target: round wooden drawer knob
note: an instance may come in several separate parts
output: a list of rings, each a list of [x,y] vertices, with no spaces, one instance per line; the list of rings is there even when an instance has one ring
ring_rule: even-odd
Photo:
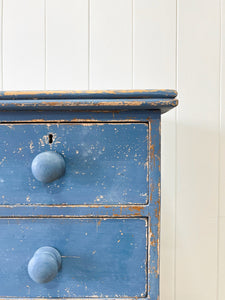
[[[39,154],[33,159],[31,168],[33,174],[36,179],[44,183],[49,183],[63,176],[65,172],[65,162],[63,157],[59,153],[52,151],[47,151]]]
[[[29,262],[28,267],[28,272],[31,279],[37,283],[45,283],[51,281],[57,274],[61,266],[61,256],[60,254],[55,248],[46,246],[47,247],[42,247],[37,250]]]

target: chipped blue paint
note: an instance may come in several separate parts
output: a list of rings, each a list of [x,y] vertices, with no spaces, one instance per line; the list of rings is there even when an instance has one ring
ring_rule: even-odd
[[[58,99],[35,100],[25,100],[2,100],[0,103],[0,110],[6,111],[9,110],[42,110],[51,110],[55,111],[60,110],[60,111],[77,110],[124,110],[124,109],[137,110],[149,109],[154,110],[159,110],[164,113],[176,106],[178,103],[176,99],[141,99],[138,102],[137,99],[113,99],[109,100],[101,99],[86,99],[82,100],[72,99],[64,99],[63,101]]]
[[[4,178],[0,183],[2,187],[0,197],[0,255],[2,259],[0,273],[1,284],[0,289],[0,298],[12,297],[47,298],[80,297],[146,299],[159,300],[159,256],[160,222],[160,115],[178,104],[175,90],[145,90],[141,91],[40,92],[1,92],[0,97],[0,133],[1,137],[0,150],[0,178],[7,169],[8,186],[4,190]],[[49,185],[58,183],[61,194],[59,198],[41,183],[37,183],[31,172],[31,162],[36,155],[47,150],[60,152],[65,156],[66,166],[66,175]],[[62,254],[62,268],[51,282],[43,284],[37,284],[30,279],[27,270],[27,265],[36,250],[43,246],[53,246]],[[71,176],[77,165],[79,174],[83,165],[78,163],[69,165],[67,157],[76,158],[76,149],[80,153],[92,148],[91,159],[98,149],[97,141],[105,148],[103,156],[97,158],[98,164],[92,169],[95,174],[93,178],[87,172],[75,182]],[[114,173],[110,165],[127,169],[124,179],[120,172]],[[68,193],[60,185],[64,179],[66,186],[75,188],[74,192]],[[53,133],[53,141],[49,145],[48,138],[49,133]],[[34,188],[30,190],[26,181],[28,177]],[[131,189],[128,195],[124,195],[125,188]],[[76,148],[83,142],[84,148]],[[8,175],[16,170],[17,175]],[[96,194],[101,195],[96,202]],[[89,171],[92,166],[88,160]],[[105,190],[99,182],[105,184]],[[13,289],[11,282],[15,282]],[[119,155],[120,146],[122,150]],[[103,166],[98,170],[99,165]]]
[[[4,91],[0,92],[0,100],[7,99],[7,100],[28,99],[62,99],[60,100],[69,99],[118,99],[140,99],[151,98],[156,99],[160,98],[167,99],[165,98],[174,99],[177,95],[177,90],[171,90],[167,89],[161,90],[146,89],[144,90],[105,90],[103,91],[99,90],[77,91]]]
[[[3,111],[0,110],[0,123],[11,122],[9,123],[22,122],[41,122],[54,121],[62,123],[73,122],[85,123],[96,122],[128,122],[132,123],[139,122],[148,122],[150,113],[149,110],[123,110],[101,111],[86,111],[88,110],[80,111],[67,111],[63,113],[59,110],[48,110],[42,111],[30,110],[18,111],[14,110],[10,111],[5,110]],[[151,110],[151,119],[154,115],[158,115],[159,110]]]
[[[148,289],[148,294],[150,299],[158,299],[159,293],[159,254],[160,232],[160,194],[161,179],[160,174],[160,136],[160,113],[158,116],[153,119],[150,118],[151,129],[150,150],[150,156],[149,158],[150,162],[150,166],[149,171],[152,175],[149,182],[150,188],[150,199],[148,215],[149,217],[149,255],[150,259],[148,271],[149,281]]]
[[[4,137],[4,141],[0,145],[0,152],[2,156],[0,160],[0,205],[33,204],[44,204],[53,205],[68,204],[72,205],[85,204],[146,204],[148,195],[148,184],[147,180],[148,168],[147,164],[148,154],[148,123],[129,124],[125,123],[113,124],[100,123],[80,124],[75,123],[71,124],[35,124],[0,124],[0,135]],[[50,183],[44,184],[35,179],[31,171],[32,162],[36,156],[47,152],[45,151],[56,151],[64,158],[66,167],[65,175]],[[51,144],[49,141],[49,134],[53,135]]]
[[[147,282],[146,269],[146,254],[147,234],[146,219],[97,219],[93,218],[85,219],[64,219],[0,219],[1,238],[0,249],[1,264],[0,273],[0,297],[21,297],[42,298],[51,296],[52,298],[73,297],[92,297],[96,296],[103,297],[143,297],[147,294],[146,286]],[[40,247],[46,245],[53,247],[60,251],[62,258],[62,268],[52,281],[42,284],[35,283],[29,276],[27,269],[28,262],[32,258],[35,251]]]

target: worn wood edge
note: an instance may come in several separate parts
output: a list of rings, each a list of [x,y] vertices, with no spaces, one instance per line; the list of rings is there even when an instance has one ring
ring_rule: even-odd
[[[153,99],[147,98],[149,99],[142,99],[138,100],[132,99],[114,99],[110,101],[109,100],[95,99],[94,100],[88,99],[84,100],[78,99],[64,99],[63,101],[58,99],[45,99],[43,102],[37,99],[29,100],[24,99],[22,100],[0,100],[0,111],[7,111],[12,110],[16,111],[21,110],[49,110],[47,111],[56,110],[65,111],[69,110],[73,111],[80,110],[99,110],[97,111],[106,110],[110,111],[121,110],[159,110],[163,113],[177,106],[178,104],[178,99],[167,99],[159,98],[161,99],[151,98]]]
[[[86,300],[90,299],[113,300],[119,299],[120,300],[137,300],[142,299],[140,300],[147,299],[151,299],[147,296],[139,297],[113,297],[115,298],[109,297],[99,297],[95,296],[83,297],[84,298],[78,297],[49,297],[51,298],[38,297],[34,298],[33,296],[32,298],[26,297],[23,298],[19,297],[6,296],[4,297],[0,296],[0,300],[4,300],[6,299],[10,300],[11,299],[16,300],[14,299],[22,300],[26,299],[33,300],[50,300],[48,299],[55,300],[63,299],[68,300]]]
[[[72,111],[68,110],[63,113],[59,110],[60,111],[39,111],[25,110],[20,112],[11,110],[7,111],[1,110],[0,113],[0,124],[16,124],[25,123],[23,124],[32,123],[58,123],[68,123],[72,124],[83,123],[94,123],[99,122],[108,124],[108,122],[115,123],[129,123],[144,122],[148,123],[150,119],[153,120],[158,117],[159,111],[157,110],[113,110],[109,111],[105,110],[98,110],[100,111],[93,110],[89,111],[83,110]]]
[[[126,207],[105,205],[106,206],[97,206],[97,205],[89,207],[87,206],[80,207],[70,206],[44,206],[34,205],[30,206],[20,205],[8,205],[2,206],[1,204],[0,208],[0,212],[1,218],[6,217],[12,216],[14,217],[18,216],[23,217],[35,217],[39,216],[44,217],[48,217],[52,216],[59,217],[72,217],[77,218],[82,217],[93,217],[97,216],[102,217],[113,217],[113,218],[117,217],[119,218],[128,216],[131,217],[144,217],[149,216],[150,212],[149,205],[136,205]]]
[[[41,99],[110,99],[119,98],[117,99],[130,98],[136,99],[143,98],[175,98],[177,95],[177,91],[170,89],[145,89],[141,90],[135,89],[129,90],[68,90],[58,91],[54,90],[42,91],[41,90],[37,91],[4,91],[0,92],[0,99],[36,99],[34,98]]]

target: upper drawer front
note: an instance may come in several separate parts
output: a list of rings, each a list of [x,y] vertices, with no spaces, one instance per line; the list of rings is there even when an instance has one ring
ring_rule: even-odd
[[[92,218],[88,219],[36,219],[0,219],[0,283],[0,297],[37,298],[68,298],[97,297],[101,298],[106,297],[112,298],[125,297],[144,297],[146,294],[147,278],[147,251],[146,247],[147,239],[147,219],[96,219]],[[48,246],[55,247],[60,253],[62,257],[62,267],[59,272],[53,280],[47,283],[36,283],[29,277],[27,269],[28,263],[37,249],[43,246]]]
[[[46,205],[69,204],[146,204],[148,199],[148,124],[144,123],[91,123],[81,124],[77,123],[65,124],[35,124],[16,124],[0,125],[0,185],[1,189],[0,204],[4,205],[27,204],[25,205],[38,204]],[[39,153],[52,150],[60,153],[64,158],[66,166],[66,171],[64,176],[49,184],[41,183],[34,178],[31,169],[32,161]]]

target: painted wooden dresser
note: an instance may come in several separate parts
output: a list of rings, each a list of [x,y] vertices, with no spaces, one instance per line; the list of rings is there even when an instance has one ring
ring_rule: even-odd
[[[176,106],[176,90],[128,90],[126,91],[92,91],[4,92],[0,94],[0,280],[0,298],[128,298],[132,299],[145,298],[153,300],[159,299],[159,249],[160,227],[160,118],[161,114]]]

